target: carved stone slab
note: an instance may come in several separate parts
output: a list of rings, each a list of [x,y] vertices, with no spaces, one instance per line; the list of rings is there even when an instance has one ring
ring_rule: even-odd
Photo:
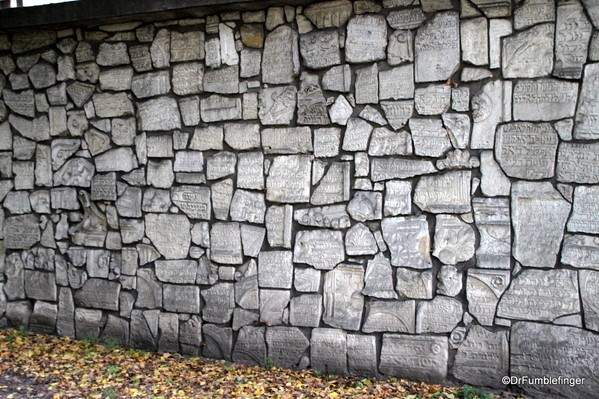
[[[373,181],[381,181],[395,179],[403,179],[424,174],[433,173],[437,171],[431,161],[394,158],[373,158],[371,161],[371,175]]]
[[[496,157],[503,170],[508,176],[525,179],[538,179],[553,177],[558,141],[558,136],[554,129],[548,124],[536,124],[524,122],[516,122],[500,126],[496,138]]]
[[[461,221],[457,216],[449,215],[437,215],[436,219],[434,240],[435,244],[433,255],[439,259],[443,264],[454,264],[466,261],[470,259],[474,256],[475,248],[475,234],[473,229],[468,224]]]
[[[381,15],[370,15],[360,15],[356,16],[350,20],[347,26],[347,36],[345,46],[345,58],[347,62],[354,63],[369,62],[386,59],[387,33],[387,28],[385,18]]]
[[[298,37],[298,33],[289,26],[284,25],[278,27],[266,36],[262,61],[262,80],[264,83],[277,84],[282,84],[291,83],[299,73],[300,63],[299,58]]]
[[[276,290],[260,289],[260,321],[268,325],[273,325],[288,324],[288,306],[290,298],[290,291],[286,290]]]
[[[336,229],[342,229],[350,227],[350,220],[344,205],[336,205],[334,206],[330,206],[295,210],[294,214],[294,218],[299,224],[307,226],[324,227]]]
[[[553,1],[543,0],[526,0],[519,8],[514,11],[514,28],[520,30],[542,22],[549,22],[555,20],[555,4]]]
[[[497,305],[501,296],[508,286],[510,279],[510,270],[468,269],[466,293],[468,304],[468,311],[478,320],[480,324],[487,326],[492,326],[494,322]]]
[[[181,96],[185,95],[201,93],[203,91],[204,79],[204,64],[197,62],[192,62],[188,63],[176,64],[173,68],[172,84],[174,93]]]
[[[412,142],[410,134],[405,131],[394,132],[386,128],[383,127],[374,129],[368,151],[368,155],[375,156],[398,155],[412,155]]]
[[[351,15],[352,11],[352,5],[350,1],[346,0],[334,0],[332,1],[320,2],[309,6],[305,9],[304,14],[311,22],[315,24],[318,29],[322,29],[334,27],[342,27]]]
[[[382,101],[381,106],[389,123],[394,130],[397,130],[405,126],[411,116],[412,116],[414,108],[414,100],[406,100],[404,101]]]
[[[93,99],[96,115],[101,118],[109,118],[133,115],[134,111],[132,101],[128,98],[126,93],[122,92],[113,94],[109,93],[96,93],[93,95]]]
[[[349,118],[347,122],[347,126],[345,130],[344,138],[342,146],[342,149],[346,151],[366,151],[371,133],[373,129],[372,125],[359,118]]]
[[[414,97],[414,81],[413,64],[409,64],[379,72],[378,81],[379,79],[379,95],[381,100],[386,100],[391,99],[395,100],[402,99],[409,99]]]
[[[385,186],[386,188],[384,200],[384,215],[389,216],[406,215],[411,213],[411,203],[412,183],[408,181],[398,181],[388,181]]]
[[[259,254],[258,261],[258,282],[260,287],[267,288],[291,288],[293,273],[292,251],[264,251]]]
[[[478,385],[482,384],[492,386],[496,388],[503,388],[502,377],[509,374],[509,346],[506,331],[500,331],[492,332],[478,325],[474,325],[469,330],[468,335],[464,341],[458,348],[452,372],[455,377],[470,384]]]
[[[311,367],[317,370],[335,374],[347,375],[347,357],[346,332],[342,330],[326,328],[317,328],[312,330],[311,341]]]
[[[416,333],[447,333],[452,331],[462,319],[463,311],[462,304],[457,299],[441,296],[437,296],[431,301],[424,301],[419,303],[417,311],[416,328]]]
[[[82,288],[74,294],[75,305],[83,307],[90,307],[115,311],[119,310],[118,301],[121,286],[118,282],[114,282],[96,278],[93,278],[86,281]]]
[[[224,67],[219,69],[210,69],[206,70],[203,80],[204,90],[206,92],[224,93],[229,94],[239,92],[239,67],[236,65],[228,67]]]
[[[578,84],[550,79],[539,79],[532,81],[520,81],[516,82],[513,93],[514,115],[514,120],[551,120],[567,118],[574,116],[576,102],[578,95]],[[581,103],[580,110],[583,107]],[[580,127],[582,131],[585,128]]]
[[[426,17],[420,8],[411,8],[407,9],[395,11],[391,11],[387,17],[387,21],[393,29],[400,29],[405,30],[418,28],[426,19]],[[401,5],[408,5],[407,3]]]
[[[340,92],[349,92],[351,84],[351,71],[349,65],[344,65],[340,66],[336,66],[331,68],[323,75],[322,79],[323,89]]]
[[[220,222],[212,225],[210,236],[211,246],[211,260],[225,264],[242,264],[243,262],[241,237],[239,223],[221,223]]]
[[[264,177],[264,157],[262,152],[256,151],[257,152],[238,153],[237,176],[237,187],[242,188],[262,190],[265,186]]]
[[[199,287],[190,285],[180,285],[164,284],[163,288],[164,302],[164,309],[171,312],[178,312],[183,313],[198,314],[200,310],[200,291]]]
[[[507,110],[511,108],[509,102],[511,95],[511,82],[504,82],[497,80],[486,83],[480,91],[476,93],[472,99],[473,125],[471,148],[476,149],[483,149],[492,148],[494,143],[495,130],[498,123],[509,120]]]
[[[226,151],[221,151],[210,157],[207,161],[206,176],[208,180],[213,180],[233,174],[235,171],[236,161],[237,161],[235,153],[230,152]]]
[[[415,189],[414,198],[414,203],[419,206],[422,210],[437,213],[463,213],[471,211],[470,199],[471,171],[453,171],[442,175],[428,176],[421,177]]]
[[[415,310],[416,308],[415,301],[394,301],[390,302],[374,300],[370,300],[365,307],[367,311],[362,331],[367,333],[376,332],[396,332],[415,333]]]
[[[448,341],[446,337],[423,336],[415,336],[395,334],[384,334],[380,357],[379,371],[387,376],[395,376],[403,378],[416,379],[423,379],[427,381],[441,381],[446,377],[448,356]]]
[[[259,96],[259,110],[258,115],[262,124],[268,125],[289,124],[294,115],[297,102],[296,103],[297,89],[293,86],[282,86],[262,89]]]
[[[437,115],[448,111],[450,106],[451,92],[451,86],[444,84],[440,84],[436,85],[430,85],[424,88],[416,89],[414,96],[416,109],[419,114],[424,115]]]
[[[428,231],[429,229],[425,216],[415,216],[413,217],[407,217],[385,218],[381,223],[382,230],[384,239],[388,246],[391,252],[391,264],[394,266],[406,266],[418,269],[424,269],[432,267],[430,255],[430,239]]]
[[[293,154],[310,152],[313,150],[311,129],[308,127],[289,127],[283,128],[262,129],[262,145],[265,154]]]
[[[235,308],[234,287],[234,283],[219,283],[208,289],[202,290],[201,295],[205,302],[205,304],[202,310],[202,316],[203,320],[220,324],[229,322]]]
[[[380,253],[375,256],[373,260],[369,260],[368,263],[365,274],[365,286],[361,293],[371,297],[386,299],[397,299],[397,295],[394,290],[391,265],[388,258]]]
[[[460,62],[460,51],[459,16],[457,12],[442,12],[436,14],[428,23],[418,29],[415,39],[415,50],[416,54],[415,65],[415,74],[416,82],[444,81],[451,77],[458,67]]]
[[[566,234],[564,238],[561,255],[561,262],[578,268],[586,268],[599,270],[599,241],[596,237],[592,236],[578,234],[576,235],[570,235]]]
[[[579,79],[582,74],[583,65],[585,61],[592,30],[592,26],[585,14],[582,6],[577,0],[572,2],[560,3],[557,7],[556,36],[555,51],[555,64],[553,72],[554,76],[569,79]]]
[[[6,249],[27,249],[31,247],[39,241],[41,237],[38,218],[32,214],[28,214],[26,215],[12,216],[4,219],[4,245]]]
[[[147,131],[166,130],[178,129],[181,128],[181,121],[176,100],[166,97],[158,97],[160,98],[153,99],[138,103],[138,110],[137,112],[139,125],[139,129]]]
[[[3,98],[5,105],[9,108],[14,112],[21,115],[31,117],[31,118],[35,117],[34,97],[33,90],[25,90],[17,93],[7,89],[2,90]]]
[[[599,124],[597,121],[599,114],[599,106],[595,103],[594,98],[595,94],[599,87],[599,82],[597,82],[597,76],[599,76],[599,65],[595,64],[590,64],[585,66],[584,75],[580,97],[580,101],[576,113],[576,123],[574,129],[574,139],[595,139],[599,136],[597,133],[597,128]]]
[[[596,234],[599,232],[599,223],[596,217],[596,205],[599,194],[599,186],[577,186],[574,190],[574,197],[572,213],[569,218],[567,226],[568,231],[573,232],[578,232]]]
[[[310,201],[313,205],[320,205],[346,201],[349,201],[350,177],[350,164],[347,162],[336,162],[331,164],[327,172],[321,180],[319,185],[315,188]]]
[[[191,227],[189,220],[185,215],[161,214],[146,214],[145,219],[146,235],[166,259],[182,259],[187,256],[191,239],[191,235],[190,231]]]
[[[414,144],[414,151],[416,155],[435,157],[441,157],[445,152],[451,148],[451,143],[448,137],[448,133],[442,125],[442,121],[437,119],[416,119],[412,118],[409,122],[410,129],[412,133],[412,137]]]
[[[512,185],[511,201],[512,219],[512,225],[514,232],[513,255],[523,266],[551,267],[555,266],[557,253],[563,237],[563,232],[571,206],[549,182],[536,183],[519,181]]]
[[[210,220],[211,216],[210,188],[184,185],[171,188],[171,201],[188,216],[193,219]]]
[[[239,332],[232,356],[233,362],[257,366],[267,357],[267,351],[265,339],[265,327],[258,327],[244,326]]]
[[[560,375],[565,370],[569,370],[574,375],[582,375],[588,373],[595,373],[597,368],[597,356],[596,349],[599,343],[595,334],[578,328],[535,323],[519,322],[512,327],[510,348],[511,370],[512,374],[517,376],[542,377],[546,375]],[[593,394],[598,385],[592,378],[589,383],[578,385],[574,388],[567,385],[523,385],[528,393],[542,396],[553,395],[557,397],[562,397],[570,395],[575,392],[583,397]],[[531,336],[537,338],[532,340]]]
[[[238,189],[233,196],[230,207],[230,211],[231,219],[235,221],[246,221],[252,223],[264,223],[264,219],[266,208],[264,200],[264,194],[245,190]]]
[[[300,51],[305,66],[312,69],[317,69],[339,64],[341,63],[339,47],[339,35],[337,31],[314,31],[300,36]]]
[[[576,271],[560,269],[561,270],[524,270],[518,276],[514,278],[509,288],[502,297],[497,309],[497,316],[512,319],[525,320],[551,321],[560,316],[580,312],[580,302],[578,286],[578,276]]]
[[[599,271],[582,270],[578,272],[581,295],[585,319],[585,327],[595,331],[599,330],[599,309],[597,301],[597,284],[599,280]]]
[[[200,107],[201,117],[204,122],[212,122],[226,120],[237,120],[242,119],[242,109],[241,98],[237,97],[226,97],[215,94],[209,97],[200,99]]]
[[[361,68],[356,70],[356,79],[355,83],[356,97],[356,103],[359,104],[378,103],[379,99],[379,95],[378,68],[376,62],[369,67]]]
[[[558,150],[558,154],[556,170],[556,176],[558,181],[563,182],[588,183],[599,183],[599,144],[595,143],[561,143]]]
[[[268,327],[266,333],[266,340],[268,348],[268,356],[273,359],[273,363],[279,367],[292,368],[297,367],[304,352],[308,348],[310,344],[307,338],[298,328],[292,327]]]
[[[310,156],[306,155],[293,155],[289,156],[281,156],[274,158],[267,180],[266,187],[267,188],[266,199],[275,202],[279,202],[300,203],[309,201],[311,163]]]
[[[331,271],[325,273],[324,282],[324,308],[323,321],[329,325],[347,330],[359,330],[362,316],[363,304],[364,299],[361,292],[364,287],[364,272],[361,266],[341,264]]]
[[[507,38],[502,41],[503,45],[502,52],[502,70],[504,78],[529,78],[540,77],[551,74],[553,67],[554,31],[554,24],[541,24]]]
[[[477,266],[483,268],[510,269],[511,239],[510,214],[509,203],[507,199],[501,198],[472,198],[472,204],[476,223],[480,236],[480,244],[476,251],[477,259]]]
[[[400,298],[429,299],[433,298],[433,276],[431,271],[429,270],[422,272],[402,267],[397,269],[396,273],[397,277],[397,282],[395,288]],[[441,281],[439,281],[439,286],[441,286]]]
[[[377,371],[376,340],[374,336],[360,335],[355,335],[351,334],[347,336],[347,359],[350,374],[358,376],[375,376]]]
[[[392,66],[407,62],[411,62],[414,60],[413,35],[411,30],[397,30],[390,36],[387,51],[387,63]],[[412,78],[408,84],[413,84],[413,66],[411,66]],[[419,9],[411,9],[410,11]]]
[[[297,263],[306,263],[318,269],[330,270],[345,259],[345,253],[342,232],[333,230],[319,229],[320,230],[303,231],[299,231],[296,236],[293,261]]]

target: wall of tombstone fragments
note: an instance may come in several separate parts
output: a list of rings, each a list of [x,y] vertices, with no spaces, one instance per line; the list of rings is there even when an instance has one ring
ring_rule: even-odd
[[[503,388],[502,375],[587,377],[584,385],[523,385],[531,392],[590,397],[597,393],[599,365],[599,62],[599,2],[591,0],[460,1],[438,0],[337,0],[298,7],[274,7],[261,11],[229,11],[198,18],[147,23],[135,22],[72,29],[20,31],[0,34],[0,197],[1,201],[0,324],[73,337],[111,339],[126,345],[257,364],[267,357],[282,367],[306,367],[341,374],[395,376],[432,381],[454,380]]]

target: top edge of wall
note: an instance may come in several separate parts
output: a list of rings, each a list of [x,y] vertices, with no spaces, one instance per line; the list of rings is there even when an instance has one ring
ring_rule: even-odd
[[[116,23],[134,21],[152,22],[160,20],[201,17],[215,12],[232,11],[260,10],[270,6],[301,5],[306,5],[314,2],[314,0],[259,1],[251,0],[158,0],[133,1],[113,0],[79,0],[70,2],[52,4],[34,7],[9,8],[0,10],[0,31],[48,27],[59,29],[63,27],[90,27],[107,23]]]

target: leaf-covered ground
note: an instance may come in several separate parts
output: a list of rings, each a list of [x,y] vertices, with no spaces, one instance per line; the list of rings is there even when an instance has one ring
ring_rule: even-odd
[[[65,338],[34,334],[13,330],[0,330],[0,398],[177,398],[249,398],[262,397],[285,398],[454,398],[487,399],[497,397],[469,387],[455,388],[415,383],[397,379],[380,380],[332,376],[311,371],[293,371],[272,367],[253,367],[216,362],[167,353],[150,353],[132,349],[118,348]]]

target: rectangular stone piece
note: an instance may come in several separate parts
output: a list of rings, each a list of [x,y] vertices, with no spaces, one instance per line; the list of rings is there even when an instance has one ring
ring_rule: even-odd
[[[439,382],[445,379],[447,371],[448,353],[448,342],[447,337],[398,335],[390,334],[384,334],[380,357],[379,371],[389,377],[393,376],[410,379],[423,380],[430,382]]]
[[[536,80],[526,81],[521,80],[516,82],[513,90],[513,116],[515,120],[537,121],[556,120],[574,116],[575,107],[578,95],[578,84],[551,79],[540,79]]]
[[[599,143],[574,143],[564,142],[560,144],[558,151],[556,173],[557,180],[561,182],[578,183],[588,183],[595,184],[599,183]]]
[[[333,374],[347,374],[347,355],[346,332],[342,330],[327,328],[317,328],[312,330],[311,339],[311,367],[317,370]]]
[[[416,82],[423,82],[444,81],[450,78],[459,66],[460,62],[460,29],[459,16],[457,12],[442,12],[436,14],[428,23],[418,29],[415,39],[415,76]]]
[[[333,270],[326,273],[324,280],[324,308],[323,321],[331,326],[343,329],[356,331],[360,329],[364,302],[364,296],[360,293],[364,286],[364,272],[362,266],[355,265],[341,264]]]

